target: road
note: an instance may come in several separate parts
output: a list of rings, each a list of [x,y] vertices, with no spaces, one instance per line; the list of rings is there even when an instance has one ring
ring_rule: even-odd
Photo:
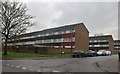
[[[58,58],[54,59],[56,58],[51,59],[53,58],[49,59],[35,59],[19,60],[3,60],[2,64],[3,66],[2,70],[4,71],[2,72],[105,72],[96,65],[96,62],[101,61],[106,59],[110,59],[114,58],[118,59],[118,56],[117,55],[114,55],[110,56],[105,56],[93,57],[77,58]]]

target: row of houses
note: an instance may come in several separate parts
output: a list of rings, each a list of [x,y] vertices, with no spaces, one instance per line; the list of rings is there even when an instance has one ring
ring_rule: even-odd
[[[8,45],[8,50],[12,51],[21,52],[28,52],[45,53],[60,53],[62,51],[69,52],[73,52],[75,50],[80,50],[87,51],[90,50],[88,49],[93,50],[97,51],[102,49],[109,50],[111,51],[116,50],[120,48],[120,40],[114,40],[112,36],[112,35],[93,36],[90,36],[89,38],[89,32],[85,25],[83,24],[85,23],[78,23],[76,24],[69,25],[53,28],[47,29],[40,31],[33,32],[24,34],[14,37],[10,39],[9,38]]]

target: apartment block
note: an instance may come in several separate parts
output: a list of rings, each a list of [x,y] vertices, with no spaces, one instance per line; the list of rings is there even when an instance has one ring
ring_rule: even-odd
[[[114,50],[117,50],[115,51],[120,50],[120,40],[114,40]]]
[[[89,49],[92,50],[98,51],[99,50],[108,50],[113,51],[114,49],[114,41],[112,35],[103,35],[99,36],[93,36],[89,37],[90,41],[89,39]]]
[[[89,49],[89,32],[85,25],[82,23],[79,23],[75,24],[69,25],[58,27],[47,29],[40,31],[39,31],[28,33],[23,34],[16,37],[11,38],[9,41],[8,46],[10,47],[14,47],[12,46],[19,48],[20,48],[21,45],[23,48],[28,47],[32,47],[34,50],[34,47],[40,47],[55,48],[59,48],[59,50],[63,48],[67,50],[67,49],[80,50],[88,51]],[[39,51],[39,48],[38,49]]]

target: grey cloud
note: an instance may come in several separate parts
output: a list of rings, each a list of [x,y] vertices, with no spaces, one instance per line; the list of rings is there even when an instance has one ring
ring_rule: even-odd
[[[92,35],[96,33],[111,34],[116,38],[118,37],[118,32],[117,28],[118,24],[118,13],[117,8],[118,10],[117,3],[113,2],[100,2],[102,3],[96,2],[83,2],[85,3],[79,2],[56,2],[58,3],[52,2],[28,2],[27,5],[30,10],[29,9],[29,13],[37,17],[35,18],[36,26],[30,29],[28,32],[33,31],[42,30],[42,29],[54,27],[63,25],[68,24],[81,22],[85,23],[85,24],[89,30],[90,31],[90,35]]]

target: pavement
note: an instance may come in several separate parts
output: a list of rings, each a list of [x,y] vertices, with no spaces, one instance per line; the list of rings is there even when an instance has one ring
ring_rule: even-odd
[[[117,55],[113,55],[111,56],[103,56],[93,57],[77,58],[26,58],[22,59],[18,58],[20,59],[8,60],[2,60],[3,69],[2,67],[3,72],[118,72],[118,57]]]
[[[50,58],[54,59],[58,59],[60,57],[30,57],[18,58],[12,58],[6,57],[2,57],[2,60],[39,60],[48,59],[52,59]]]
[[[120,73],[120,62],[117,58],[114,58],[110,59],[99,61],[96,63],[99,67],[100,68],[105,71],[108,72],[116,72]]]

